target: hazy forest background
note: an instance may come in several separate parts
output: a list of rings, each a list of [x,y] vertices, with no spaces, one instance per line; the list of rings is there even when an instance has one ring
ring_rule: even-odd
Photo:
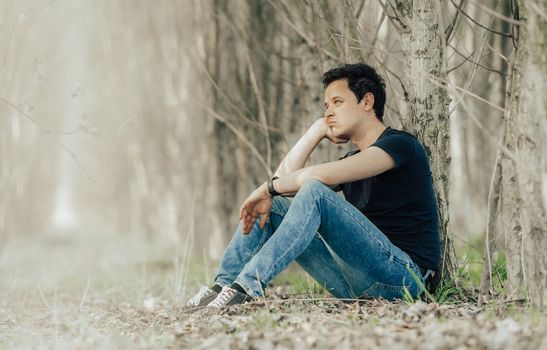
[[[119,348],[206,347],[327,348],[335,345],[350,348],[400,345],[410,349],[421,345],[469,348],[545,347],[547,270],[546,246],[547,162],[545,82],[547,70],[547,0],[340,0],[334,1],[284,0],[129,0],[105,1],[63,0],[0,0],[0,344],[4,347]],[[177,309],[200,283],[211,282],[217,262],[237,223],[237,209],[249,193],[271,175],[288,149],[323,111],[322,72],[343,63],[369,62],[385,77],[387,88],[386,124],[415,133],[424,143],[430,157],[442,222],[444,277],[440,290],[426,301],[382,302],[343,304],[331,300],[295,266],[275,280],[265,304],[226,315],[196,319],[177,314]],[[335,146],[325,141],[311,157],[310,164],[339,158],[351,145]]]

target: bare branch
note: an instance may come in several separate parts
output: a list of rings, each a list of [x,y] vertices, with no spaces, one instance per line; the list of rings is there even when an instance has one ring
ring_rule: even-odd
[[[515,19],[508,17],[498,13],[495,11],[479,3],[478,4],[476,0],[469,0],[472,4],[483,9],[484,11],[493,16],[500,19],[515,25],[519,25],[523,24],[523,22],[515,20]]]
[[[267,153],[266,157],[267,167],[271,170],[271,158],[272,154],[271,150],[270,137],[268,126],[267,118],[265,110],[264,102],[256,80],[256,77],[251,64],[248,69],[252,87],[256,97],[258,105],[259,111],[259,120],[262,126],[263,131],[265,135],[265,140]],[[274,175],[269,173],[269,176]]]
[[[246,145],[255,156],[266,172],[270,175],[273,173],[272,169],[268,168],[268,164],[264,158],[249,139],[246,137],[245,133],[240,130],[234,125],[229,121],[213,110],[202,103],[198,103],[197,101],[189,100],[193,103],[204,110],[210,115],[217,120],[225,125]]]
[[[358,19],[361,15],[362,11],[364,8],[364,7],[366,0],[362,0],[357,11],[356,10],[355,18]]]
[[[299,28],[292,22],[284,12],[280,10],[278,6],[271,0],[268,0],[271,4],[281,15],[283,19],[293,29],[309,46],[317,49],[328,57],[337,61],[339,61],[338,57],[327,50],[323,47],[322,47]]]
[[[547,21],[547,8],[546,10],[543,6],[531,1],[526,5],[530,6],[530,9],[539,14],[543,19]]]
[[[120,135],[123,130],[129,125],[131,121],[136,120],[136,114],[130,117],[119,126],[115,129],[111,130],[101,130],[94,126],[89,125],[81,123],[75,128],[73,130],[67,131],[51,129],[45,129],[46,132],[54,133],[58,134],[67,135],[72,135],[80,133],[95,135]]]
[[[506,37],[512,37],[512,35],[508,33],[505,33],[499,32],[490,28],[486,27],[474,19],[469,15],[460,7],[453,1],[455,0],[450,0],[451,2],[457,9],[461,13],[475,24],[480,27],[494,34],[495,34]]]
[[[90,175],[92,174],[87,171],[78,158],[75,153],[71,150],[63,143],[58,139],[52,135],[52,131],[45,128],[35,119],[16,105],[8,100],[0,96],[0,100],[12,108],[18,111],[20,115],[26,119],[34,124],[41,131],[55,143],[69,154],[73,160],[91,182],[96,183],[99,181]]]
[[[502,72],[503,71],[495,70],[497,69],[487,67],[469,58],[471,56],[466,56],[462,53],[454,46],[452,44],[448,43],[447,45],[451,48],[459,55],[464,59],[463,63],[457,65],[456,68],[452,68],[447,71],[450,72],[454,70],[458,67],[460,66],[467,61],[472,63],[477,66],[486,70],[497,73],[503,76],[507,76],[508,75]]]
[[[456,26],[456,22],[458,21],[460,13],[460,11],[456,11],[456,12],[450,23],[445,30],[445,39],[447,43],[451,40],[452,36],[453,33]],[[461,0],[459,6],[462,7],[463,7],[465,0]]]
[[[464,111],[466,116],[470,117],[477,127],[486,135],[488,140],[492,143],[494,143],[498,146],[500,151],[504,156],[513,161],[516,161],[516,153],[505,146],[500,142],[499,142],[495,136],[491,134],[478,117],[471,112],[465,101],[462,101],[461,105]]]
[[[492,275],[492,256],[494,252],[495,246],[494,232],[495,224],[499,211],[501,192],[502,169],[501,162],[503,158],[500,151],[498,152],[494,172],[491,180],[488,198],[488,207],[487,209],[488,213],[486,234],[485,241],[485,251],[483,276],[480,288],[481,295],[486,293],[488,291],[493,292]]]
[[[225,90],[221,88],[215,80],[202,62],[198,62],[201,69],[205,76],[210,82],[215,89],[223,96],[228,104],[237,114],[243,121],[251,125],[262,133],[262,131],[259,124],[255,121],[250,119],[242,112],[240,108],[233,103],[229,96],[227,96]],[[246,112],[250,114],[250,110],[246,109],[246,105],[244,105]]]
[[[388,0],[389,5],[395,16],[396,17],[388,16],[391,20],[392,19],[394,24],[396,25],[400,25],[401,29],[405,29],[408,25],[406,22],[405,24],[403,18],[402,20],[403,15],[399,14],[399,13],[395,7],[392,0]],[[385,13],[387,14],[387,6],[380,1],[380,3],[383,8]],[[412,6],[408,3],[407,3],[407,6]],[[407,2],[409,1],[406,0],[402,0]]]
[[[486,37],[486,35],[481,35],[483,36],[479,36],[479,40],[484,44],[482,45],[486,45],[491,53],[493,53],[501,59],[506,62],[508,61],[508,58],[505,56],[500,52],[490,45]],[[464,17],[466,19],[466,23],[468,24],[470,29],[471,29],[474,36],[478,35],[478,33],[475,29],[474,25],[473,24],[468,18]],[[459,34],[455,31],[453,36],[455,36]],[[462,64],[466,62],[465,59],[462,63]],[[494,20],[493,18],[492,21]]]
[[[504,112],[505,110],[504,108],[493,103],[479,96],[474,93],[444,79],[442,79],[433,75],[429,71],[422,70],[422,73],[427,75],[429,79],[433,81],[440,86],[445,87],[444,83],[445,84],[456,89],[456,90],[461,91],[470,96],[496,109]],[[401,64],[405,64],[405,61],[401,58],[388,51],[376,48],[373,48],[383,52],[387,55],[399,61]],[[358,40],[354,40],[350,38],[347,40],[357,41],[360,45],[369,45]],[[356,49],[362,49],[359,47],[349,47]]]

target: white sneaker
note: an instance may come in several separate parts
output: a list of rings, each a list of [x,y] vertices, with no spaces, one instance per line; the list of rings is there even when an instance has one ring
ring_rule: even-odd
[[[246,294],[242,293],[235,289],[226,286],[222,288],[222,290],[216,297],[216,298],[207,305],[207,308],[217,311],[225,307],[235,305],[242,304],[248,301],[252,300],[252,298]]]
[[[202,286],[196,295],[195,295],[188,301],[186,305],[181,308],[181,311],[185,313],[191,313],[203,308],[213,301],[219,294],[212,289],[206,286]]]

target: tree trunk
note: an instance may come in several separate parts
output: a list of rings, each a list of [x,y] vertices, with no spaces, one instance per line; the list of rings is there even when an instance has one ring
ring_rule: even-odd
[[[530,302],[543,310],[545,303],[544,290],[547,286],[547,261],[545,256],[547,223],[544,202],[542,196],[542,174],[536,170],[543,167],[542,122],[546,119],[547,103],[543,96],[546,86],[544,79],[547,74],[547,59],[545,55],[547,44],[543,31],[547,24],[545,18],[540,15],[541,11],[535,8],[539,5],[525,3],[524,0],[514,1],[514,18],[520,22],[515,32],[516,48],[511,73],[511,82],[508,98],[507,135],[506,146],[515,152],[515,160],[506,160],[508,177],[504,184],[504,209],[507,215],[506,235],[507,239],[508,298],[527,297]],[[547,2],[542,0],[543,10]]]
[[[437,197],[437,202],[439,211],[441,242],[441,271],[446,279],[455,271],[455,255],[449,226],[448,195],[450,164],[450,154],[449,119],[448,112],[449,98],[444,83],[447,78],[444,56],[443,42],[440,36],[443,31],[439,29],[440,25],[436,7],[436,0],[414,0],[412,6],[410,57],[410,123],[412,130],[422,143],[430,160],[432,175]]]

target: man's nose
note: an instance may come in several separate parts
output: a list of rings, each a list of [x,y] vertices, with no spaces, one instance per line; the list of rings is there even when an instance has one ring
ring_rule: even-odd
[[[330,107],[326,109],[324,113],[324,117],[327,118],[332,117],[334,114],[331,108]]]

